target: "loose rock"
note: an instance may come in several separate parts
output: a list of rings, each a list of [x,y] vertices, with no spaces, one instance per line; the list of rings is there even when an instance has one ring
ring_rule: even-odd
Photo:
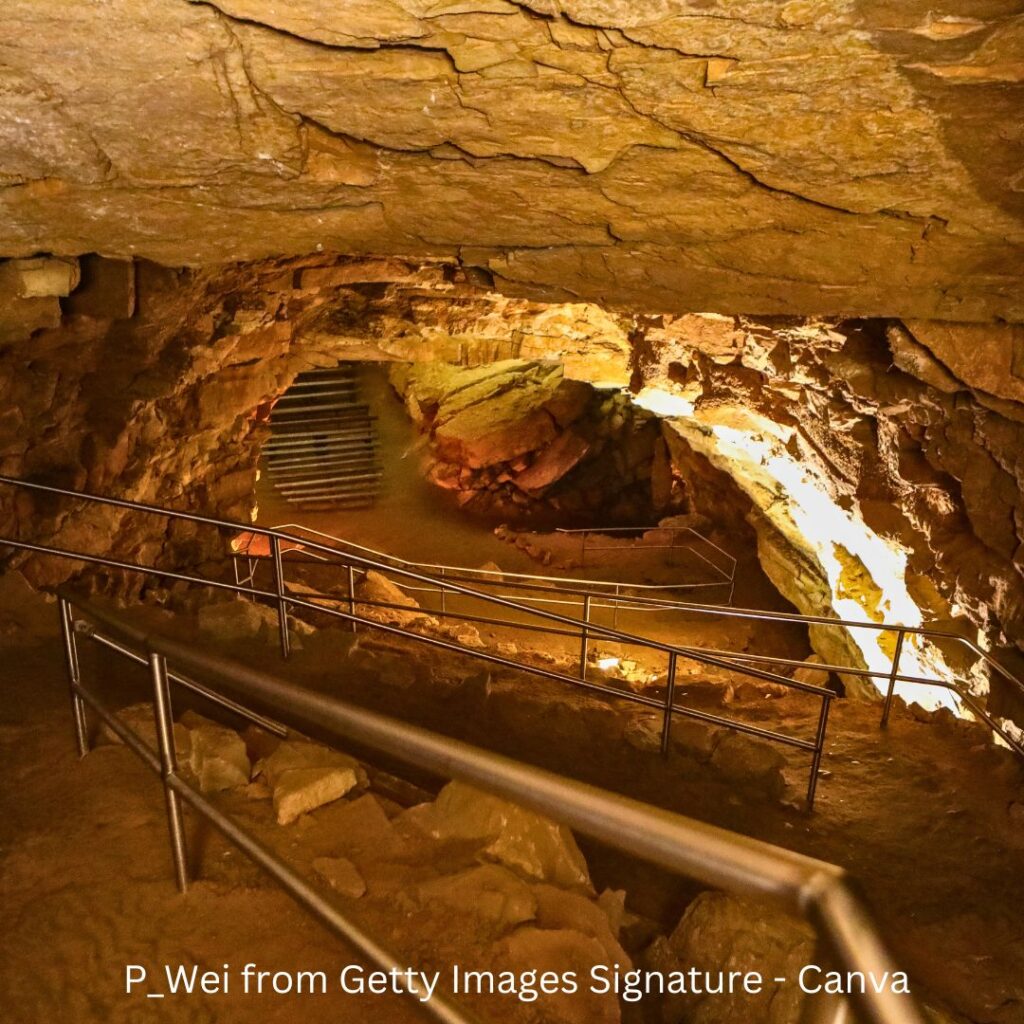
[[[271,788],[273,802],[279,824],[287,825],[301,815],[340,798],[352,790],[367,785],[366,773],[356,760],[343,754],[317,744],[301,741],[284,741],[272,754],[257,765],[257,773],[263,776]]]
[[[568,828],[540,815],[460,782],[454,781],[445,786],[434,803],[413,808],[408,819],[424,831],[438,839],[476,840],[482,845],[481,856],[505,865],[524,877],[586,892],[592,891],[588,868],[571,832]]]

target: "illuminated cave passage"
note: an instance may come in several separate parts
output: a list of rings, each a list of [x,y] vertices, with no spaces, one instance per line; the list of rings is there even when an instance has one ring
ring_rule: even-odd
[[[899,674],[933,681],[900,684],[886,730],[878,728],[897,634],[782,620],[793,613],[936,629],[975,640],[1012,670],[1020,634],[1019,579],[995,504],[1017,435],[1010,409],[953,378],[910,327],[891,319],[825,320],[622,313],[592,305],[507,298],[450,263],[319,256],[180,273],[141,261],[10,261],[7,280],[69,294],[15,299],[8,309],[52,303],[53,323],[9,328],[2,369],[12,396],[4,470],[29,481],[226,518],[241,524],[234,532],[35,492],[4,490],[7,530],[18,540],[218,579],[272,588],[272,565],[244,524],[292,530],[282,563],[287,594],[361,617],[358,631],[311,606],[290,609],[290,660],[279,661],[277,612],[269,605],[24,551],[12,555],[4,579],[4,617],[11,640],[48,642],[25,657],[60,692],[53,609],[32,596],[67,580],[142,621],[242,662],[482,747],[844,865],[865,883],[888,938],[928,1002],[981,1022],[991,999],[1011,1000],[1017,972],[1004,950],[982,988],[934,965],[1013,934],[1011,922],[983,932],[962,918],[970,906],[999,922],[1012,892],[1022,792],[1018,760],[979,718],[987,715],[1012,742],[1021,716],[1010,685],[954,638],[905,636]],[[176,738],[185,773],[272,845],[285,840],[307,876],[354,907],[371,933],[387,933],[396,892],[417,911],[398,948],[429,940],[448,962],[519,966],[614,957],[662,973],[696,961],[713,969],[728,948],[766,955],[742,922],[752,911],[741,899],[697,890],[581,836],[537,848],[536,823],[487,808],[483,796],[418,775],[292,738],[277,747],[227,712],[178,694]],[[376,486],[366,502],[297,502],[280,486],[275,443],[307,380],[343,381],[372,429]],[[212,930],[226,913],[287,962],[310,923],[221,839],[203,848],[196,876],[220,887],[199,912]],[[106,761],[60,780],[88,799],[143,800],[128,751],[111,750],[106,726],[93,734]],[[146,920],[169,913],[171,934],[192,924],[166,901],[166,853],[153,829],[147,910],[117,917],[118,948],[150,943]],[[88,646],[82,662],[143,732],[152,714],[132,669]],[[24,996],[33,1007],[58,1006],[81,949],[58,942],[45,908],[30,916],[36,933],[66,958]],[[834,694],[812,812],[806,810],[809,754],[770,735],[812,740],[820,720],[815,686]],[[663,701],[671,665],[654,643],[697,651],[672,668],[677,712],[666,750],[660,714],[637,700]],[[90,902],[106,900],[123,881],[98,840],[90,844]],[[552,1020],[623,1012],[618,999],[596,994],[548,1009]],[[538,619],[538,610],[621,631],[621,639],[592,634],[580,654],[579,633]],[[384,563],[347,571],[310,553],[322,541]],[[964,870],[982,833],[988,842],[986,903]],[[759,905],[758,925],[808,951],[803,931]],[[62,723],[44,688],[23,697],[29,720]],[[905,923],[937,885],[946,894],[924,927]],[[469,585],[484,596],[445,594],[408,571]],[[501,853],[465,853],[469,836],[486,845],[501,819]],[[247,939],[209,934],[203,949],[244,949]],[[63,726],[45,749],[62,764],[69,755]],[[271,901],[292,926],[264,934]],[[57,868],[64,849],[56,839],[46,862]],[[41,806],[48,783],[25,795]],[[31,813],[15,796],[13,821]]]
[[[0,35],[0,680],[0,865],[6,926],[0,933],[0,1006],[4,1022],[159,1020],[561,1024],[1020,1024],[1024,1019],[1024,356],[1020,16],[1013,4],[536,0],[346,2],[7,0]],[[811,1001],[806,983],[834,968],[832,1001]]]

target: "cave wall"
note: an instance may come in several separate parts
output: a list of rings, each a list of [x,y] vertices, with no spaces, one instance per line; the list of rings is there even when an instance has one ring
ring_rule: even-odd
[[[691,403],[686,417],[667,411],[663,431],[692,505],[737,532],[748,519],[758,531],[763,560],[787,597],[807,612],[828,611],[822,569],[788,514],[788,495],[777,479],[717,458],[705,443],[711,429],[755,425],[790,459],[816,468],[828,498],[905,556],[907,592],[930,619],[981,629],[994,643],[1024,646],[1024,482],[1019,329],[916,322],[627,314],[584,303],[547,304],[503,295],[455,262],[316,256],[202,270],[170,270],[142,261],[28,259],[0,262],[0,371],[9,400],[0,415],[0,467],[8,474],[244,519],[251,509],[262,409],[302,368],[351,358],[484,367],[500,359],[561,361],[564,379],[633,387],[639,403],[650,390]],[[209,553],[193,530],[158,527],[117,511],[74,513],[0,491],[3,528],[24,537],[179,563]],[[864,584],[857,557],[847,557],[846,586],[868,608],[880,603]],[[37,582],[52,582],[67,570],[28,559],[27,571]],[[721,491],[722,472],[732,477],[736,490]]]
[[[659,419],[635,406],[621,390],[602,390],[566,376],[564,366],[554,361],[502,360],[472,369],[438,362],[395,365],[390,378],[417,427],[430,440],[422,471],[434,485],[453,493],[459,506],[470,512],[515,525],[601,526],[648,525],[684,508],[684,493],[674,478]]]
[[[315,252],[431,256],[459,260],[509,293],[643,310],[900,316],[957,321],[1022,321],[1022,27],[1017,0],[806,0],[361,0],[339,7],[324,0],[164,0],[5,0],[0,45],[0,255],[144,257],[170,266],[207,265]]]
[[[285,389],[300,370],[345,359],[434,360],[473,365],[516,356],[544,355],[621,385],[628,377],[628,328],[621,318],[586,304],[542,304],[506,297],[471,282],[455,262],[427,262],[317,256],[198,270],[172,270],[144,261],[111,260],[93,255],[79,259],[34,258],[0,261],[0,380],[6,401],[0,415],[0,472],[36,481],[246,521],[251,514],[264,404]],[[181,565],[224,551],[209,532],[110,508],[74,509],[41,495],[32,497],[0,487],[0,530],[14,537],[146,562]],[[35,583],[52,584],[69,575],[68,564],[18,555],[14,560]]]
[[[1018,330],[875,321],[819,322],[693,316],[649,319],[643,343],[637,345],[638,374],[683,444],[707,456],[718,469],[727,470],[751,501],[762,564],[781,592],[806,614],[839,609],[836,597],[851,597],[869,618],[908,621],[916,606],[932,624],[976,639],[978,630],[995,644],[1008,667],[1021,671],[1024,634],[1024,404],[988,391],[995,384],[1004,396],[1015,394],[1020,378],[1010,373],[1020,342]],[[816,630],[815,647],[827,658],[851,664],[865,663],[848,636],[834,630]],[[998,687],[990,706],[1020,717],[1019,701]],[[955,646],[940,653],[956,669],[967,667]],[[885,575],[895,584],[883,594]]]

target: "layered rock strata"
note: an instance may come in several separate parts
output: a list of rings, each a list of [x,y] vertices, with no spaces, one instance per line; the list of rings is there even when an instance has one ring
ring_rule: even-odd
[[[587,520],[598,524],[649,523],[679,506],[682,490],[674,483],[668,453],[656,418],[635,407],[621,391],[604,391],[566,377],[560,364],[508,360],[472,369],[436,364],[398,365],[390,375],[414,421],[431,438],[427,475],[438,486],[455,493],[461,507],[514,520],[546,515],[567,522]]]
[[[1021,320],[1021,32],[1018,6],[1006,0],[942,0],[934,2],[707,0],[394,0],[337,5],[315,0],[283,5],[264,0],[171,0],[156,6],[129,0],[68,4],[54,0],[8,0],[0,48],[0,255],[103,255],[196,266],[322,251],[454,257],[511,293],[594,300],[644,310],[909,316],[985,322]]]

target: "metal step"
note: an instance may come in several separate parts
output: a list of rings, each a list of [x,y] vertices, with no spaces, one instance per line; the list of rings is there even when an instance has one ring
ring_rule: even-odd
[[[319,378],[308,380],[296,380],[289,388],[282,397],[290,397],[298,388],[298,393],[309,393],[312,389],[327,388],[335,388],[354,392],[358,391],[358,382],[352,378]]]
[[[267,467],[269,474],[278,478],[297,475],[305,475],[336,471],[340,468],[383,468],[380,460],[373,454],[364,457],[349,459],[313,460],[302,462],[292,462],[282,465],[274,464]]]
[[[263,447],[263,452],[270,452],[285,451],[312,447],[330,443],[352,444],[366,441],[375,443],[376,439],[372,431],[366,431],[354,428],[353,429],[333,431],[314,431],[307,434],[290,438],[286,435],[272,436]]]
[[[353,379],[357,376],[358,372],[355,367],[340,365],[335,367],[324,367],[301,371],[296,375],[296,381],[300,381],[320,379],[333,376],[342,377]]]
[[[371,476],[379,477],[383,475],[383,467],[378,463],[367,463],[353,466],[344,465],[332,467],[326,470],[292,470],[271,475],[271,481],[275,486],[282,487],[312,483],[327,480],[345,479],[354,477]]]
[[[270,421],[270,437],[279,437],[289,434],[322,434],[334,430],[371,430],[375,418],[364,414],[357,416],[306,417],[296,420],[283,420],[276,422]]]
[[[341,366],[303,371],[270,409],[270,436],[262,451],[268,479],[285,501],[306,506],[335,507],[361,507],[371,505],[379,493],[384,470],[378,457],[376,421],[367,404],[361,401],[359,376],[355,367]]]
[[[359,410],[364,413],[368,407],[351,402],[340,403],[336,402],[307,402],[303,404],[289,405],[279,409],[276,404],[272,410],[272,417],[275,412],[279,415],[294,415],[302,413],[321,413],[327,411],[343,410],[347,412]]]
[[[306,493],[320,491],[326,488],[333,488],[349,490],[368,486],[372,483],[379,481],[382,476],[382,471],[372,471],[372,472],[332,475],[304,481],[287,481],[279,482],[275,485],[280,492],[286,494]]]
[[[270,424],[272,432],[279,432],[314,424],[325,426],[333,423],[337,425],[353,422],[374,422],[376,418],[368,413],[365,408],[353,407],[346,410],[338,410],[327,415],[286,412],[283,418],[275,418],[271,415]]]
[[[351,493],[340,491],[326,491],[320,494],[298,495],[282,495],[282,499],[292,504],[306,505],[315,504],[319,505],[336,504],[347,502],[354,504],[358,503],[368,505],[372,504],[380,494],[378,490],[356,493]]]
[[[376,461],[378,454],[375,448],[368,446],[361,450],[336,452],[308,453],[286,457],[269,458],[266,463],[267,469],[272,472],[287,469],[291,467],[325,467],[333,464],[363,461]]]
[[[337,402],[347,409],[358,405],[359,394],[355,392],[349,393],[339,392],[335,390],[325,390],[278,398],[273,407],[273,411],[279,414],[283,412],[292,412],[304,404],[322,408],[330,402]]]

